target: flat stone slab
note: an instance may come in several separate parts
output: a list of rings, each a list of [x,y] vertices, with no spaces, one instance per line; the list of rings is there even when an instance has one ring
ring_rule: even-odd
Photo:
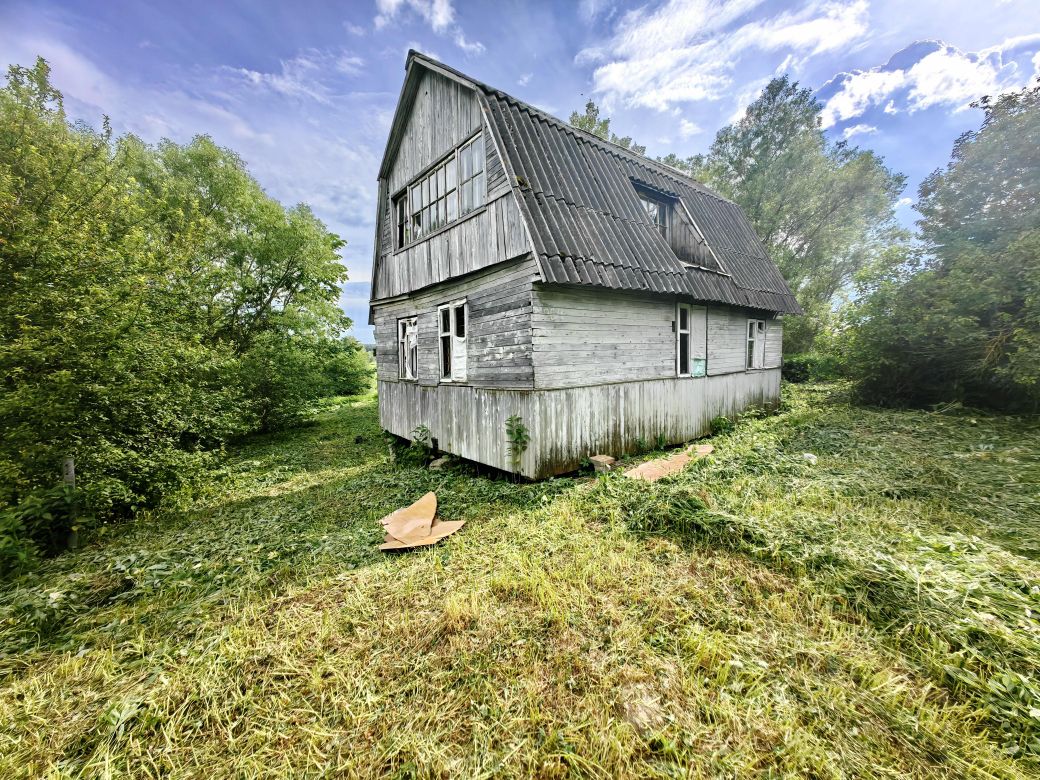
[[[615,462],[615,458],[607,455],[600,454],[589,458],[590,463],[593,465],[595,472],[600,473],[608,472],[613,469]]]
[[[673,455],[648,461],[624,472],[624,476],[633,479],[655,482],[662,478],[676,474],[692,462],[713,452],[713,446],[708,444],[694,446]]]

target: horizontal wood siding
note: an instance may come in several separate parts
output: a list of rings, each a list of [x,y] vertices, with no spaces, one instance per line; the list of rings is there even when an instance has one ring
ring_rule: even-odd
[[[711,418],[720,415],[732,416],[752,405],[775,405],[779,400],[780,370],[774,369],[699,378],[672,378],[550,390],[503,390],[446,385],[427,386],[410,383],[379,381],[380,421],[385,429],[407,438],[417,425],[427,425],[441,450],[506,470],[511,468],[504,428],[507,417],[518,414],[530,431],[530,443],[522,461],[522,474],[535,479],[573,470],[588,456],[600,453],[619,455],[635,451],[640,441],[655,442],[660,437],[672,444],[691,440],[708,432]]]
[[[675,374],[675,335],[671,327],[675,316],[675,304],[659,297],[643,297],[596,289],[547,287],[536,285],[533,299],[532,332],[534,343],[535,386],[540,388],[571,387],[595,383],[640,380],[671,377]]]
[[[535,262],[526,259],[502,264],[441,284],[397,301],[375,304],[373,308],[377,354],[377,378],[396,384],[399,374],[397,347],[397,320],[416,315],[418,328],[419,369],[418,382],[422,385],[435,385],[439,382],[437,306],[463,298],[468,302],[466,384],[499,387],[533,388],[533,374],[531,350],[531,284],[537,272]]]
[[[764,356],[764,368],[778,368],[782,366],[782,355],[783,323],[782,319],[766,320],[766,346]]]
[[[710,307],[708,311],[708,375],[716,375],[746,370],[747,326],[748,320],[754,318],[766,320],[766,331],[765,368],[776,368],[782,364],[782,344],[783,322],[779,319],[769,319],[768,315],[758,311],[731,307]]]
[[[675,377],[676,367],[676,335],[673,325],[676,315],[676,301],[662,296],[642,296],[599,289],[566,288],[535,285],[532,315],[533,356],[536,388],[578,387],[584,385]],[[745,371],[745,359],[747,319],[756,315],[751,310],[714,306],[705,308],[693,305],[691,326],[692,358],[707,357],[708,375],[720,375]],[[779,367],[783,322],[771,319],[767,324],[766,367]]]

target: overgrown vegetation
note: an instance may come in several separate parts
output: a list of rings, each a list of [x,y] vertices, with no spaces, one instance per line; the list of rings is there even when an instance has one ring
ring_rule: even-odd
[[[306,429],[254,439],[209,477],[195,505],[111,528],[86,549],[48,561],[0,595],[0,776],[209,775],[595,776],[1025,777],[1034,773],[1040,555],[1040,421],[949,409],[941,413],[865,410],[847,405],[845,386],[785,387],[786,405],[776,416],[748,415],[713,441],[716,451],[677,477],[647,486],[612,474],[528,484],[392,464],[380,438],[373,396],[343,401]],[[379,516],[435,489],[443,518],[468,520],[464,530],[437,547],[394,558],[378,554]]]
[[[966,133],[955,142],[951,163],[922,183],[919,200],[921,251],[900,258],[884,272],[865,279],[859,300],[847,311],[846,354],[863,399],[873,403],[920,404],[955,401],[1006,409],[1037,409],[1040,405],[1040,85],[979,103],[985,115],[980,130]]]
[[[42,59],[32,69],[12,67],[0,92],[0,479],[0,577],[60,547],[74,521],[120,519],[191,490],[217,450],[233,438],[252,431],[268,431],[298,422],[315,399],[331,394],[359,391],[369,383],[369,361],[358,343],[340,336],[348,324],[336,302],[345,272],[338,253],[343,244],[303,205],[287,209],[266,195],[236,155],[201,136],[185,146],[166,141],[153,148],[132,137],[115,138],[106,121],[100,130],[69,121]],[[74,456],[81,496],[57,502],[63,458]]]

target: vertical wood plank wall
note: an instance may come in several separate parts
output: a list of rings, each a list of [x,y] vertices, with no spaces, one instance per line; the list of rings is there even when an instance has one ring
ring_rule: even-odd
[[[379,255],[373,279],[373,295],[378,298],[387,298],[418,290],[529,252],[530,242],[521,213],[506,179],[502,161],[485,126],[477,97],[471,89],[435,73],[424,72],[387,179],[386,200],[380,206]],[[482,128],[485,128],[485,172],[487,184],[486,206],[423,241],[394,252],[391,198],[420,173]]]
[[[685,442],[708,432],[711,418],[720,415],[733,416],[752,404],[771,405],[779,399],[780,368],[707,377],[637,381],[548,390],[514,390],[445,385],[426,386],[408,382],[378,381],[380,423],[393,433],[408,439],[416,426],[426,425],[442,450],[505,470],[511,469],[504,424],[509,415],[519,415],[530,431],[530,444],[521,461],[521,474],[538,479],[577,468],[585,457],[599,452],[618,455],[634,451],[640,438],[651,443],[662,435],[667,443]]]

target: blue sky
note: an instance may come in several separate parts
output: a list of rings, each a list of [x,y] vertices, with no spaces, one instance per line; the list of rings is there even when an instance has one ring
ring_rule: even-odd
[[[241,154],[267,191],[285,203],[308,202],[326,223],[349,242],[343,254],[351,276],[341,301],[362,340],[370,340],[366,311],[375,216],[375,177],[402,80],[406,50],[414,47],[563,118],[592,96],[613,118],[613,131],[634,136],[652,154],[704,152],[719,127],[734,119],[772,75],[785,72],[818,92],[828,133],[876,151],[910,179],[898,215],[909,225],[915,216],[910,207],[921,178],[947,161],[954,138],[979,124],[980,113],[966,105],[979,96],[1024,86],[1040,74],[1040,1],[836,0],[780,3],[763,0],[650,0],[644,4],[589,0],[571,3],[441,0],[360,0],[353,2],[132,2],[128,0],[0,2],[0,60],[29,65],[38,53],[48,58],[71,115],[95,123],[107,113],[117,131],[131,131],[152,142],[165,136],[182,142],[202,132]]]

